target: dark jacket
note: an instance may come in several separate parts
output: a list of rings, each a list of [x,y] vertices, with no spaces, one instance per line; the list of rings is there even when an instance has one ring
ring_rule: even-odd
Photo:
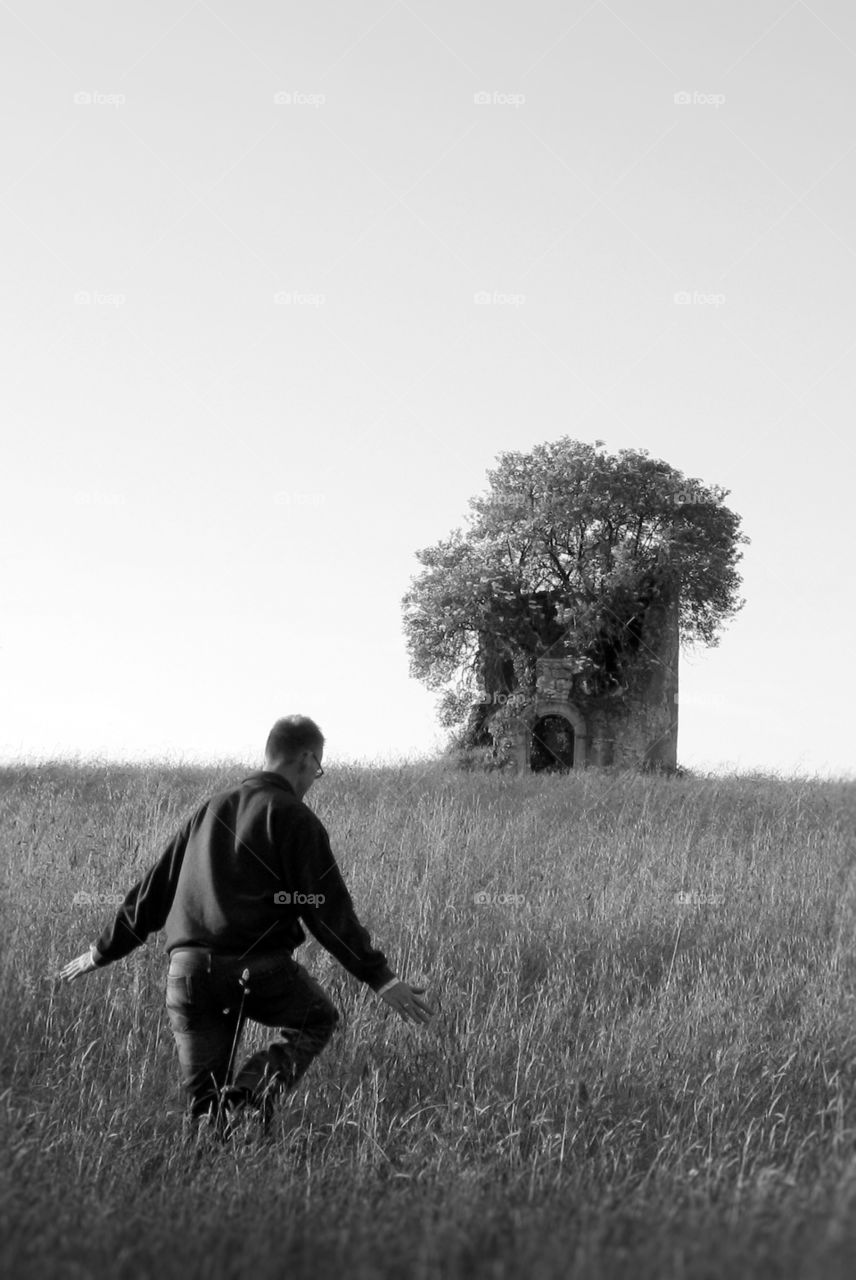
[[[96,964],[107,964],[126,956],[153,932],[165,928],[167,949],[201,945],[219,953],[256,956],[277,951],[292,951],[306,940],[301,918],[313,935],[349,972],[376,991],[395,977],[382,952],[371,947],[370,935],[360,923],[330,847],[329,836],[322,822],[296,795],[290,784],[276,773],[263,771],[252,774],[235,788],[217,793],[196,811],[168,845],[159,860],[129,892],[115,918],[96,941]]]

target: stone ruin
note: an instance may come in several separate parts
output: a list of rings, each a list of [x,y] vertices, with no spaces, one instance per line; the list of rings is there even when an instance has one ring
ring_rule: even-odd
[[[576,769],[591,766],[614,766],[670,772],[677,768],[679,624],[677,601],[649,608],[639,649],[642,658],[627,685],[594,692],[572,656],[561,653],[561,642],[536,661],[536,698],[518,710],[512,703],[505,743],[519,771]]]

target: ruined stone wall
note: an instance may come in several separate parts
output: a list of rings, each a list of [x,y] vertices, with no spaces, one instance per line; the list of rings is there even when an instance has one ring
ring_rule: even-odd
[[[641,648],[642,664],[627,690],[620,697],[591,708],[591,738],[603,740],[604,762],[626,767],[674,770],[677,764],[679,630],[677,602],[650,609]]]
[[[568,662],[564,659],[548,658],[537,659],[537,688],[538,696],[546,701],[566,700],[570,698],[573,685],[573,674]]]
[[[537,698],[520,730],[525,732],[548,705],[571,704],[585,722],[586,759],[589,764],[674,770],[677,765],[679,626],[677,600],[658,606],[652,606],[646,618],[646,628],[641,647],[643,661],[629,688],[619,694],[593,698],[582,694],[574,677],[573,662],[563,658],[542,658],[537,661]]]

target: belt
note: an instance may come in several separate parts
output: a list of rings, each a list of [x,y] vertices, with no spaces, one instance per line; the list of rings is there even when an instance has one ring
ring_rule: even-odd
[[[200,946],[185,946],[172,949],[168,954],[172,956],[183,954],[195,955],[200,954],[210,955],[227,960],[232,959],[242,959],[251,954],[245,950],[232,953],[217,951],[210,947],[198,945]],[[264,957],[281,956],[292,956],[292,950],[283,948],[273,951],[255,951],[252,959],[260,959]]]

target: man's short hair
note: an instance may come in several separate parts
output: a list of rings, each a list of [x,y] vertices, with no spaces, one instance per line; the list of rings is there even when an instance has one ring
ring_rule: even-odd
[[[324,737],[318,725],[309,717],[297,713],[277,720],[268,736],[265,749],[266,761],[272,763],[289,763],[306,750],[317,750],[324,747]]]

